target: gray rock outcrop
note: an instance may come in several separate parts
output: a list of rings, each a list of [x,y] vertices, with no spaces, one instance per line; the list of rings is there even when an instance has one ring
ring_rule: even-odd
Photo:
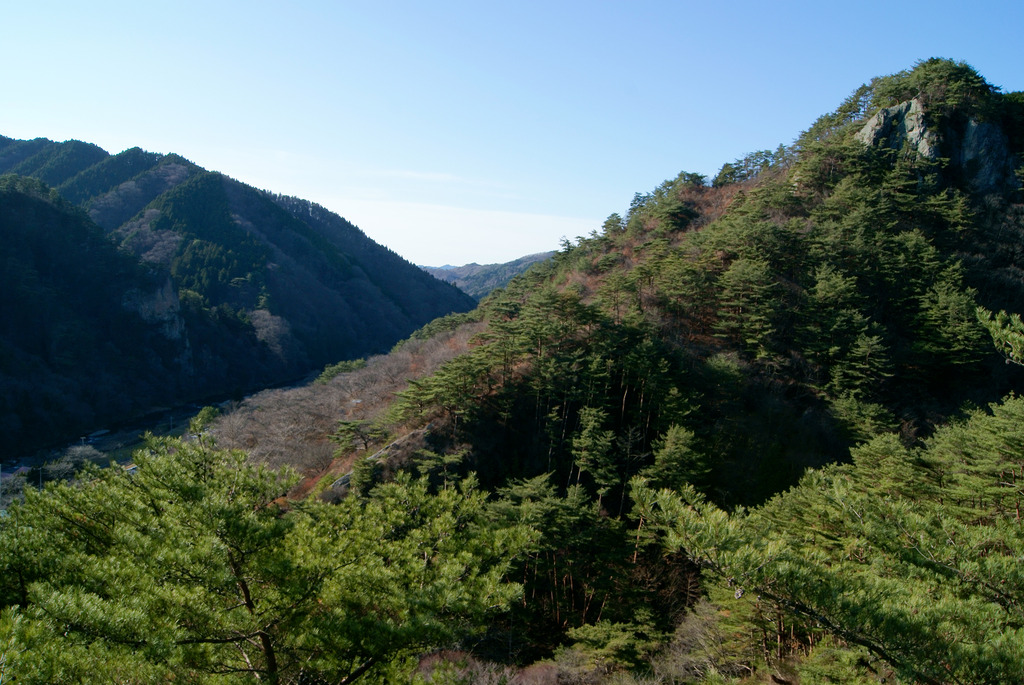
[[[192,351],[186,331],[186,325],[180,311],[180,301],[169,276],[160,287],[153,291],[146,292],[137,288],[127,291],[122,298],[122,306],[125,310],[135,313],[147,323],[157,327],[163,337],[180,345],[180,351],[175,360],[182,372],[190,375],[194,373]]]
[[[973,189],[984,193],[1000,191],[1008,186],[1015,178],[1013,172],[1017,165],[1010,151],[1007,138],[1003,130],[998,125],[988,122],[980,122],[972,119],[967,122],[959,145],[955,146],[952,163],[964,171]]]
[[[895,149],[901,149],[905,143],[923,157],[936,160],[939,156],[939,137],[936,132],[930,129],[927,124],[924,109],[919,100],[913,99],[888,108],[884,108],[874,115],[856,135],[856,139],[870,146],[884,146]]]
[[[1002,191],[1016,182],[1013,171],[1019,163],[1011,153],[1006,135],[998,124],[970,118],[964,123],[945,123],[940,130],[929,123],[924,106],[917,98],[879,111],[854,135],[856,139],[869,146],[882,146],[897,150],[906,147],[925,158],[933,160],[946,157],[952,170],[962,175],[971,190],[983,194]]]

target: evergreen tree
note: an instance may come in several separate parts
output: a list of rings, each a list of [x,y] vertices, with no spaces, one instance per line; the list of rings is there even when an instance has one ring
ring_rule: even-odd
[[[137,472],[131,476],[117,467],[94,472],[79,485],[50,485],[44,491],[27,493],[25,503],[0,520],[2,559],[0,644],[14,645],[4,652],[5,665],[23,682],[109,682],[130,677],[147,682],[171,679],[193,682],[349,682],[405,656],[448,643],[480,629],[487,614],[508,604],[519,588],[502,580],[509,561],[527,540],[525,528],[497,528],[484,520],[484,497],[469,484],[431,495],[425,483],[404,478],[377,486],[368,498],[350,498],[335,506],[317,502],[287,504],[283,497],[294,481],[287,475],[248,465],[240,453],[216,451],[199,440],[152,439],[149,448],[136,456]]]
[[[579,414],[580,429],[572,441],[573,460],[577,470],[576,483],[579,484],[580,478],[584,472],[588,473],[596,484],[600,500],[616,483],[616,475],[615,460],[612,451],[614,432],[603,428],[606,415],[603,410],[593,407],[584,407]]]
[[[751,352],[759,356],[766,354],[770,346],[770,338],[774,331],[772,320],[772,292],[775,286],[769,265],[764,260],[740,258],[731,263],[719,280],[719,313],[718,330],[720,334],[735,339]]]
[[[990,335],[996,347],[1006,358],[1007,363],[1024,364],[1024,322],[1019,314],[1002,311],[995,314],[982,307],[977,307],[976,314],[979,322]]]
[[[790,617],[789,622],[810,635],[821,628],[844,642],[861,646],[896,669],[902,677],[921,682],[1014,683],[1024,669],[1024,577],[1016,561],[1024,551],[1019,512],[1024,480],[1024,400],[1011,398],[939,432],[920,450],[908,450],[893,436],[882,436],[854,451],[852,465],[810,472],[799,486],[753,511],[729,514],[711,504],[689,486],[676,493],[654,490],[635,479],[633,494],[642,516],[663,526],[665,544],[699,559],[711,575],[735,588],[737,596],[750,592]]]
[[[668,430],[663,437],[655,443],[654,463],[643,471],[643,475],[648,479],[654,487],[661,488],[676,489],[687,483],[700,487],[704,485],[710,471],[708,459],[695,448],[695,436],[692,431],[674,424]]]

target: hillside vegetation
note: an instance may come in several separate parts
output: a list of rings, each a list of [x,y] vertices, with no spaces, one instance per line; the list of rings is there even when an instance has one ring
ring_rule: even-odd
[[[0,421],[12,456],[168,405],[240,394],[299,378],[335,362],[383,352],[434,317],[470,309],[475,302],[454,287],[436,280],[372,240],[344,219],[310,202],[260,191],[216,173],[208,172],[175,155],[159,155],[132,148],[114,156],[83,142],[20,141],[0,137],[0,160],[4,197],[0,210],[0,248],[12,263],[4,278],[18,280],[6,290],[5,305],[13,310],[0,339],[11,360],[0,369],[0,384],[11,390],[0,401]]]
[[[0,287],[5,295],[0,302],[0,423],[5,439],[5,452],[15,453],[35,441],[47,440],[110,416],[126,415],[183,393],[183,379],[176,358],[185,351],[155,320],[151,322],[122,305],[124,301],[170,290],[170,282],[117,249],[94,224],[40,182],[21,177],[5,176],[0,177],[0,265]]]
[[[479,301],[497,288],[503,287],[516,276],[524,272],[536,263],[545,261],[553,256],[553,252],[528,255],[506,263],[481,265],[474,263],[461,266],[423,267],[427,272],[442,280],[452,283]]]
[[[1024,669],[1024,533],[1020,519],[1024,458],[1021,427],[1022,295],[1024,95],[1001,93],[966,64],[936,59],[866,84],[788,145],[729,162],[712,181],[686,171],[634,199],[627,210],[485,298],[474,312],[436,320],[384,357],[334,370],[309,387],[257,396],[180,444],[154,443],[140,465],[158,475],[169,454],[192,460],[171,482],[218,516],[239,490],[219,484],[271,478],[258,503],[239,499],[244,525],[186,524],[211,540],[208,567],[222,569],[219,591],[202,575],[194,596],[176,599],[180,582],[124,560],[125,540],[157,550],[169,536],[152,532],[194,520],[174,512],[162,478],[104,475],[96,488],[61,485],[31,496],[0,524],[4,546],[2,636],[8,636],[11,668],[43,678],[88,658],[141,673],[200,681],[353,682],[684,683],[1016,683]],[[373,570],[334,585],[347,559],[322,572],[322,545],[361,550],[364,527],[330,523],[361,508],[369,525],[408,512],[366,557]],[[152,605],[113,588],[110,558],[131,587],[165,588],[169,619],[155,623]],[[398,629],[392,649],[352,657],[346,620],[358,620],[370,644]],[[74,564],[51,558],[46,530],[74,542]],[[224,473],[212,442],[251,453]],[[268,609],[259,612],[237,580],[257,578]],[[244,572],[247,549],[268,553],[265,574]],[[298,468],[302,482],[277,480],[258,463]],[[417,516],[439,506],[438,525],[461,520],[449,533],[431,528]],[[203,613],[225,605],[239,623],[226,628]],[[309,606],[325,623],[314,626],[284,608]],[[461,492],[473,515],[448,513]],[[128,501],[128,511],[100,510],[101,502]],[[421,580],[387,584],[410,567]],[[303,572],[310,595],[289,594]],[[183,558],[174,572],[194,575],[192,558]],[[483,608],[459,592],[495,598]],[[419,586],[423,601],[402,608]],[[446,587],[436,575],[467,580]],[[273,437],[250,427],[273,426]]]

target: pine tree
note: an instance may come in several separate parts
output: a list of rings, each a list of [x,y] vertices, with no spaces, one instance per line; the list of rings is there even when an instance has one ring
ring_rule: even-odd
[[[853,451],[853,464],[809,472],[798,486],[753,511],[728,513],[709,503],[689,485],[676,492],[652,490],[637,478],[632,484],[638,514],[662,530],[666,546],[700,560],[709,575],[734,588],[737,596],[754,593],[809,636],[821,629],[888,662],[902,678],[929,683],[958,682],[1014,683],[1024,668],[1024,576],[1017,561],[1024,552],[1024,535],[1019,514],[1024,485],[1024,400],[1012,398],[938,432],[922,449],[908,450],[892,435],[881,436]]]
[[[405,478],[377,486],[366,498],[346,498],[338,506],[317,502],[288,503],[284,497],[294,480],[287,475],[249,464],[243,454],[214,450],[200,440],[154,439],[136,458],[137,472],[131,475],[116,467],[92,472],[80,485],[56,484],[34,493],[0,521],[0,596],[3,602],[0,642],[15,645],[3,655],[20,682],[108,682],[129,677],[145,682],[173,679],[194,682],[350,682],[395,660],[452,641],[482,628],[490,611],[507,605],[519,590],[502,579],[512,557],[527,542],[527,532],[521,527],[496,527],[484,518],[484,498],[469,481],[431,496],[426,483]]]

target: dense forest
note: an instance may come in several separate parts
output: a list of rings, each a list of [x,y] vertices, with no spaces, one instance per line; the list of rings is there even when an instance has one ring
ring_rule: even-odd
[[[12,458],[170,405],[241,394],[306,376],[332,362],[379,353],[435,317],[472,308],[475,302],[456,288],[439,281],[373,241],[346,220],[309,202],[260,191],[216,173],[208,172],[175,155],[158,155],[133,148],[116,155],[77,141],[0,139],[0,252],[4,261],[4,317],[1,321],[0,422]]]
[[[0,521],[0,675],[24,682],[152,682],[709,683],[1017,683],[1024,668],[1024,530],[1019,519],[1024,479],[1024,332],[1019,303],[1024,301],[1024,93],[1002,93],[967,64],[933,58],[865,85],[788,144],[725,164],[713,180],[687,171],[634,198],[627,209],[482,300],[474,311],[437,319],[386,354],[331,367],[310,386],[262,393],[220,415],[206,408],[181,440],[153,438],[132,469],[91,470],[27,493]]]

